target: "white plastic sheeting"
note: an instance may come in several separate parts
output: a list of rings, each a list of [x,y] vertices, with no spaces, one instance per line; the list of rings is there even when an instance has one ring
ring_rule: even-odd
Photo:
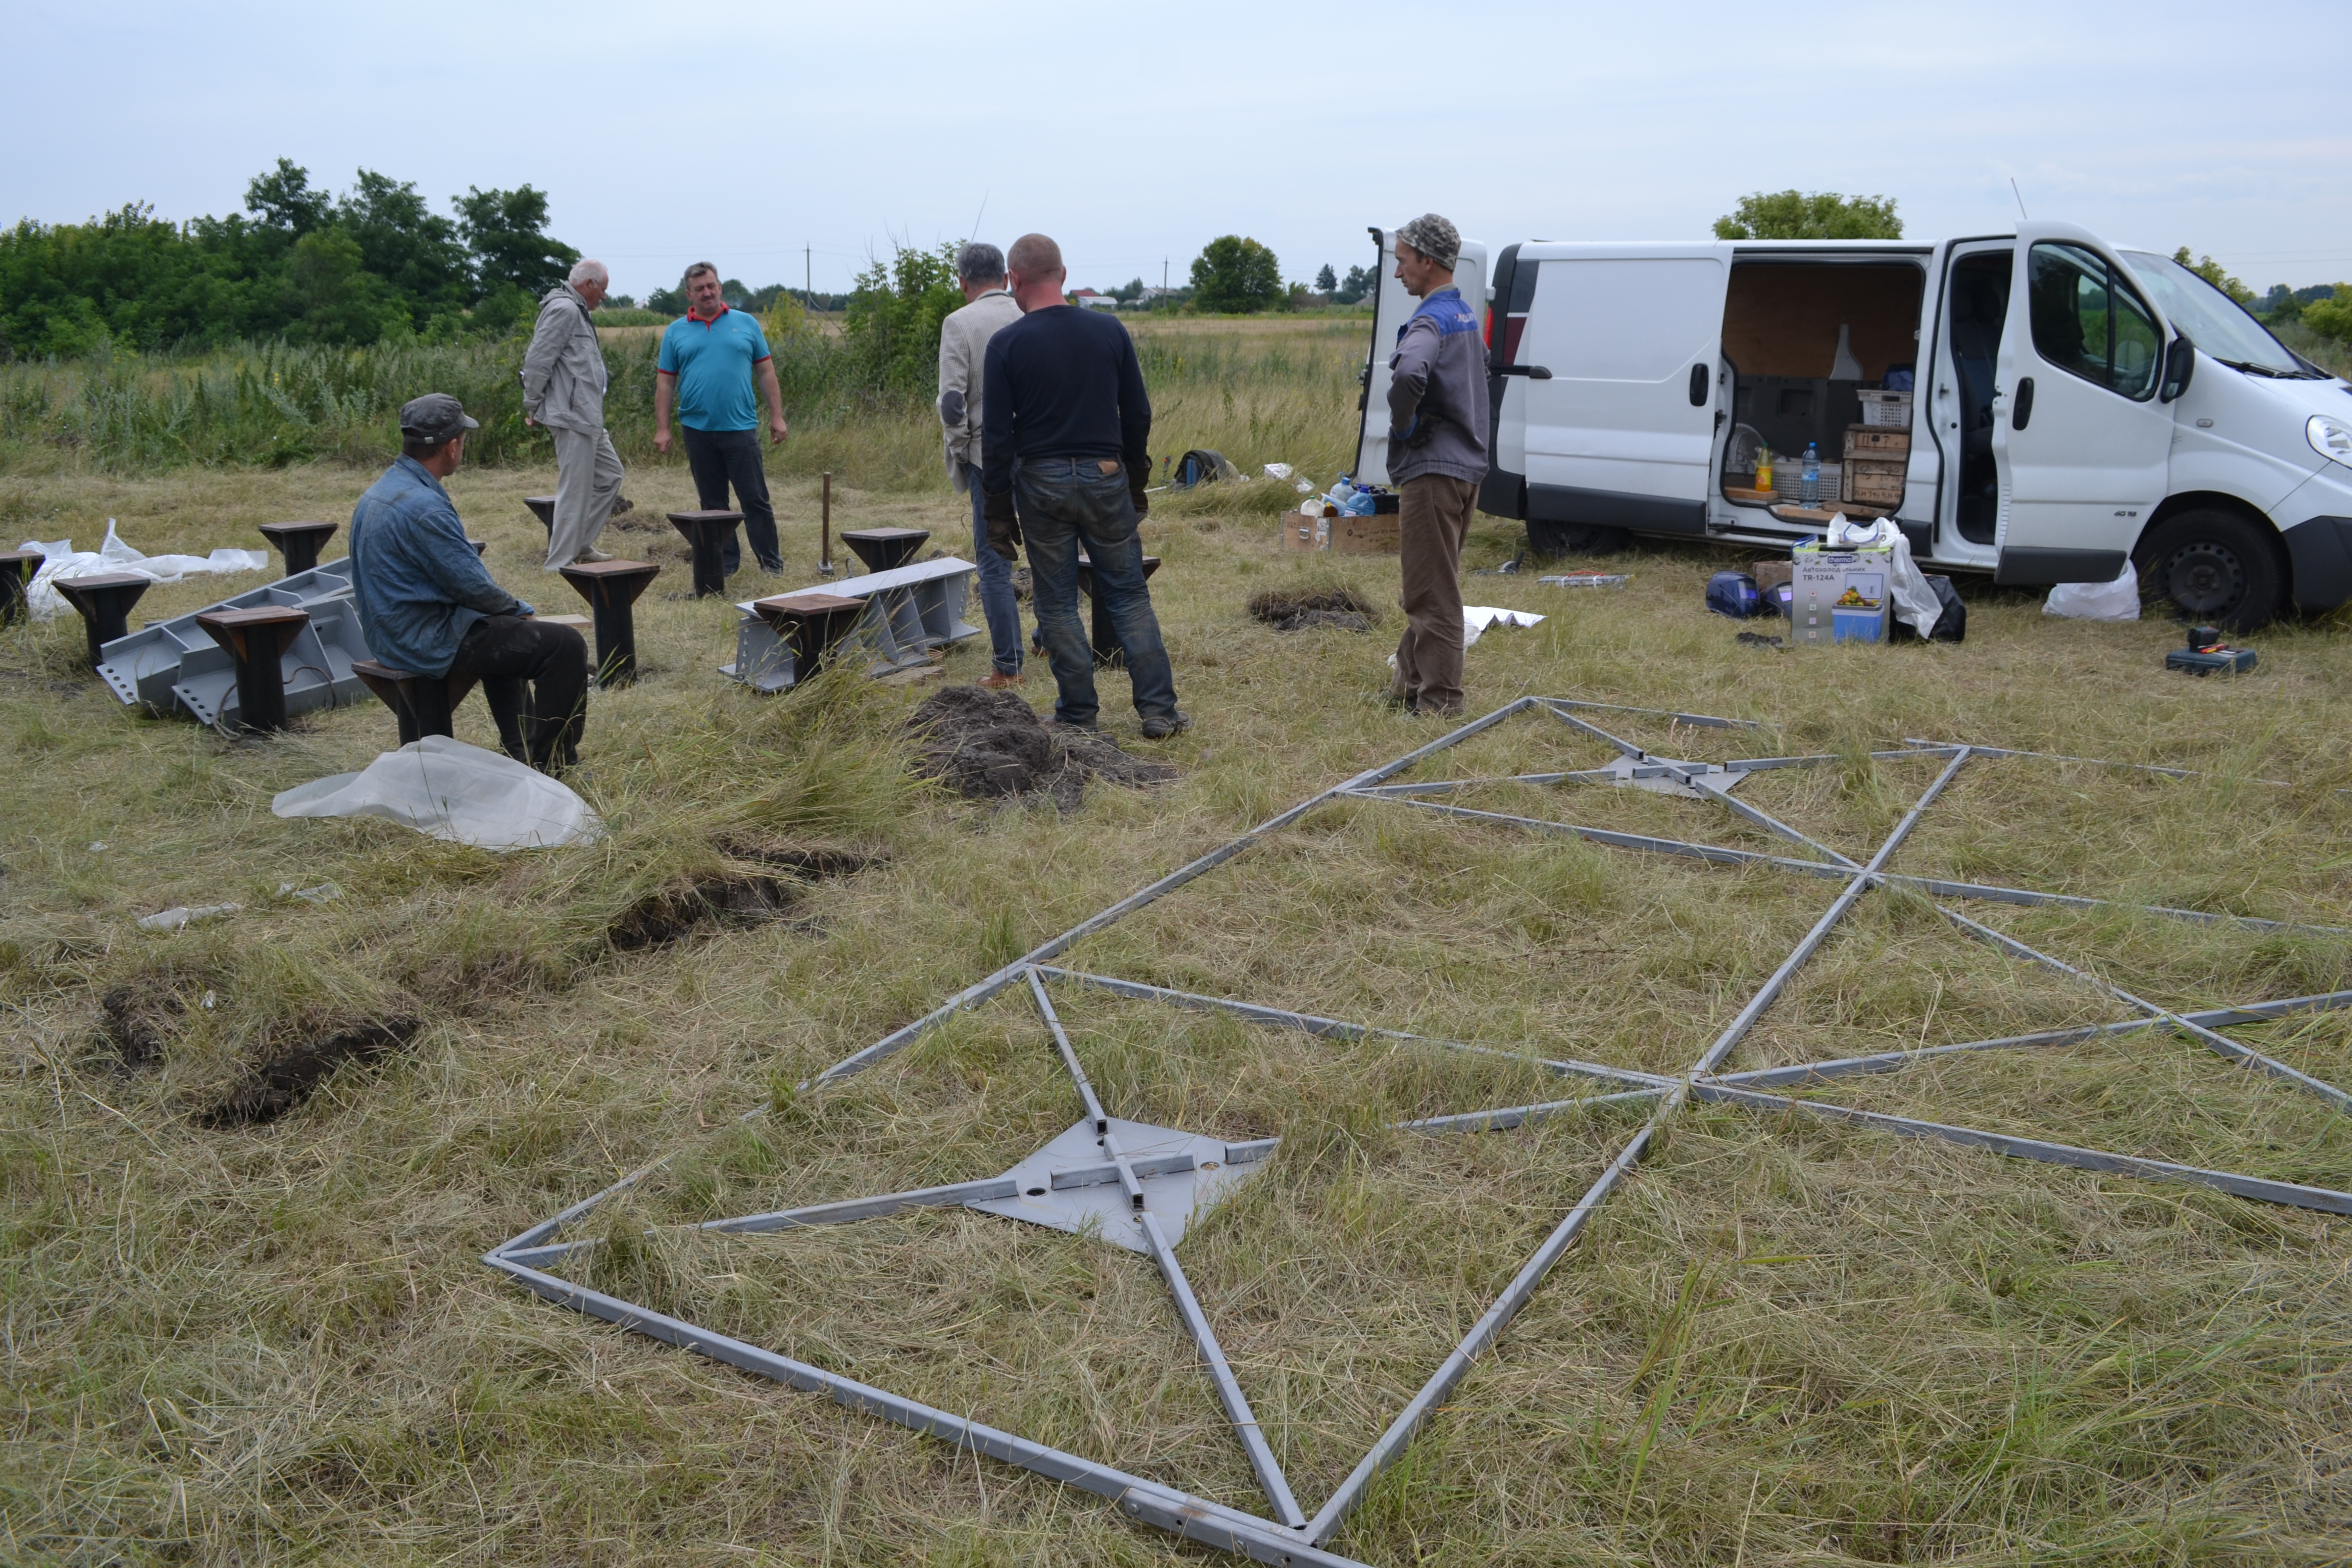
[[[1485,631],[1494,626],[1530,627],[1546,619],[1543,615],[1496,607],[1465,605],[1465,647],[1475,644]]]
[[[2119,575],[2110,583],[2064,583],[2053,587],[2043,605],[2044,614],[2065,617],[2114,621],[2129,621],[2140,618],[2140,596],[2135,567],[2127,558]]]
[[[217,548],[205,556],[182,554],[147,555],[119,539],[114,520],[110,518],[105,540],[96,552],[74,552],[70,539],[50,542],[25,541],[18,548],[41,553],[45,562],[27,589],[27,605],[35,619],[47,621],[70,607],[51,584],[57,580],[119,574],[143,575],[157,583],[175,582],[188,575],[241,573],[267,568],[272,562],[268,551]]]
[[[331,775],[281,793],[273,798],[272,810],[280,818],[383,816],[438,838],[496,851],[590,842],[601,835],[601,823],[581,796],[561,782],[498,753],[446,737],[429,736],[380,756],[360,773]]]

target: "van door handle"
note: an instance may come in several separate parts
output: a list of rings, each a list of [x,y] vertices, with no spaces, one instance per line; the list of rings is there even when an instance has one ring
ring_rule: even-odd
[[[2021,431],[2026,428],[2032,412],[2034,394],[2034,381],[2031,376],[2021,378],[2018,384],[2012,416],[2012,429]]]
[[[1538,365],[1509,365],[1496,368],[1493,374],[1501,376],[1525,376],[1531,380],[1548,380],[1553,378],[1553,374],[1549,368]]]
[[[1688,393],[1690,405],[1695,407],[1705,407],[1707,399],[1708,377],[1707,367],[1702,363],[1694,363],[1690,372]]]

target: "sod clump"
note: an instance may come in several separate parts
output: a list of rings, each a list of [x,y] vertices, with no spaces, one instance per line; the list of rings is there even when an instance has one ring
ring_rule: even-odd
[[[1127,788],[1149,788],[1174,779],[1174,767],[1131,756],[1110,739],[1095,731],[1057,725],[1049,729],[1023,699],[1011,693],[967,686],[948,688],[928,697],[908,719],[904,731],[915,745],[915,770],[971,800],[1050,798],[1061,810],[1076,810],[1082,803],[1086,783],[1091,778]]]
[[[1247,605],[1249,616],[1280,632],[1294,632],[1324,627],[1367,632],[1381,619],[1376,605],[1352,588],[1342,587],[1304,590],[1264,590],[1252,596]]]

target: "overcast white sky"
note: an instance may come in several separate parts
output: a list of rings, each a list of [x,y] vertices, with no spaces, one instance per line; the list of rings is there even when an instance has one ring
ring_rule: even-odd
[[[1461,5],[1233,3],[1045,10],[876,3],[674,9],[600,3],[403,7],[228,0],[205,5],[9,1],[0,216],[71,222],[136,198],[173,218],[237,209],[247,180],[285,154],[340,191],[362,164],[417,184],[441,211],[465,187],[533,184],[551,195],[553,234],[611,264],[618,289],[642,295],[704,256],[749,284],[802,281],[807,247],[817,289],[842,289],[866,257],[896,241],[1055,235],[1080,286],[1182,274],[1207,238],[1240,231],[1273,246],[1291,279],[1368,258],[1365,227],[1437,209],[1477,239],[1697,237],[1746,191],[1792,186],[1894,195],[1914,238],[1991,231],[2015,221],[2014,177],[2033,216],[2073,219],[2118,242],[2211,253],[2256,289],[2352,278],[2352,121],[2336,5],[2045,0],[2034,5]]]

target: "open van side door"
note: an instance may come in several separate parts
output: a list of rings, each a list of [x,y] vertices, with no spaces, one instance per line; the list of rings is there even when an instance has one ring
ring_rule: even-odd
[[[2108,247],[2083,228],[2058,223],[2026,223],[2017,231],[2009,307],[1998,356],[1992,445],[1999,473],[1996,582],[2022,585],[2113,580],[2167,489],[2175,418],[2160,394],[2170,331],[2163,317]]]
[[[1619,527],[1655,533],[1705,534],[1711,460],[1724,394],[1717,371],[1733,246],[1727,242],[1654,244],[1545,243],[1521,246],[1516,267],[1538,268],[1515,357],[1527,370],[1523,404],[1528,515],[1531,521]]]
[[[1388,364],[1402,329],[1422,302],[1406,292],[1397,277],[1394,232],[1373,228],[1370,231],[1378,247],[1374,317],[1370,354],[1360,401],[1360,439],[1353,476],[1361,484],[1391,484],[1386,463],[1389,427],[1388,394],[1391,379]],[[1487,247],[1482,243],[1465,240],[1454,271],[1454,282],[1465,304],[1481,318],[1482,332],[1489,322]]]

